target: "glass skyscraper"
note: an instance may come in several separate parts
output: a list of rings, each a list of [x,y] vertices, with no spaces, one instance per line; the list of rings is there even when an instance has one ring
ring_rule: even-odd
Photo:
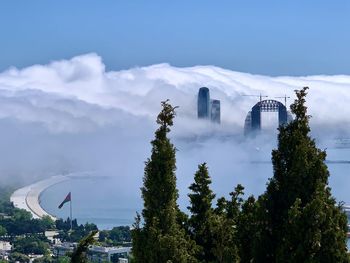
[[[211,121],[215,123],[220,123],[220,100],[217,100],[215,99],[211,101]]]
[[[205,87],[203,87],[199,89],[198,96],[197,108],[198,110],[198,118],[201,119],[209,119],[210,117],[210,100],[209,89]]]

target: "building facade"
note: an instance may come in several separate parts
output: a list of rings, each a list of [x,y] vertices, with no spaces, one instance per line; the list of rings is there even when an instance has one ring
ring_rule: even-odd
[[[129,255],[131,251],[131,247],[110,247],[94,246],[90,246],[87,252],[87,256],[90,262],[102,263],[107,262],[118,263],[123,262],[127,263],[128,261]],[[53,255],[57,258],[65,256],[68,254],[73,252],[77,245],[77,243],[69,243],[67,242],[54,246]]]
[[[217,100],[215,99],[211,101],[211,120],[212,122],[220,124],[221,113],[219,112],[221,112],[220,107],[220,100]]]
[[[198,94],[197,109],[197,113],[198,119],[206,119],[219,124],[221,121],[221,117],[220,100],[215,99],[211,100],[210,97],[210,92],[208,88],[206,87],[202,87],[201,89],[200,87]]]
[[[128,258],[131,251],[131,247],[107,247],[95,246],[91,246],[88,251],[88,257],[91,262],[101,263],[104,262],[120,263],[121,262],[128,262]]]
[[[210,115],[210,98],[209,89],[205,87],[199,88],[197,105],[198,114],[198,118],[201,119],[209,119]]]
[[[278,112],[278,121],[279,125],[283,125],[289,122],[293,119],[291,113],[287,109],[285,105],[278,101],[274,100],[262,100],[254,105],[247,115],[245,120],[244,129],[244,133],[247,137],[249,135],[254,135],[261,130],[261,114],[264,112]]]

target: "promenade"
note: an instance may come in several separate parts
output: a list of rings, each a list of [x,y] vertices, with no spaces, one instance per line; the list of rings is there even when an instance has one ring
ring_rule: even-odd
[[[17,190],[11,195],[10,200],[16,208],[24,209],[32,214],[34,218],[41,218],[45,216],[50,216],[54,221],[56,218],[45,211],[40,205],[40,196],[43,191],[49,187],[62,182],[70,179],[70,176],[59,175],[55,176],[49,178],[24,187]]]

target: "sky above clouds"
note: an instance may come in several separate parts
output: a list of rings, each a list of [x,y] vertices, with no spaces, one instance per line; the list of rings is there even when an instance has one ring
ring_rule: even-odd
[[[12,66],[21,68],[35,64],[45,64],[53,60],[66,59],[81,54],[95,52],[102,56],[108,70],[117,70],[162,63],[168,63],[175,66],[184,67],[199,65],[212,65],[237,71],[268,75],[281,75],[350,74],[350,58],[349,45],[350,37],[348,33],[350,4],[347,0],[328,1],[324,0],[294,0],[278,1],[272,0],[262,1],[258,0],[238,1],[227,0],[217,1],[206,0],[150,1],[78,0],[46,1],[42,0],[32,1],[7,0],[0,3],[0,71]]]

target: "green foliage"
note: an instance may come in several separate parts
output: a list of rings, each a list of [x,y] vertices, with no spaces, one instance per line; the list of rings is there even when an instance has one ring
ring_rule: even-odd
[[[56,220],[55,225],[56,223],[56,229],[61,230],[58,236],[56,236],[62,240],[62,241],[77,242],[83,238],[91,232],[91,231],[98,230],[97,226],[95,224],[91,223],[87,223],[84,225],[78,225],[77,220],[73,218],[72,225],[72,231],[70,231],[71,223],[70,225],[70,220],[68,217],[66,220],[60,219]]]
[[[224,215],[216,215],[213,222],[214,244],[212,251],[216,260],[214,262],[224,263],[239,262],[238,259],[237,244],[236,246],[235,237],[236,231],[235,231],[233,222]]]
[[[97,230],[93,230],[85,237],[80,241],[78,245],[74,250],[71,256],[71,263],[83,263],[88,262],[87,258],[86,253],[90,245],[91,245],[95,242],[94,237],[97,233],[98,232]]]
[[[98,241],[101,242],[106,242],[108,240],[109,236],[109,231],[107,230],[103,230],[99,231],[99,237]]]
[[[253,261],[254,255],[254,245],[257,238],[257,218],[258,204],[253,196],[250,196],[247,200],[243,202],[240,214],[239,215],[237,223],[237,243],[240,261],[242,263],[248,263]]]
[[[59,263],[70,263],[71,261],[70,257],[66,256],[62,257],[59,257],[56,262]]]
[[[13,245],[13,251],[24,254],[47,254],[49,249],[48,241],[44,236],[32,235],[34,236],[19,237],[14,240]]]
[[[68,232],[69,231],[71,227],[71,223],[70,218],[68,218],[65,220],[64,220],[60,218],[55,221],[55,225],[58,230],[62,230],[66,232]],[[78,224],[76,219],[73,219],[72,222],[72,226],[73,230],[78,228]]]
[[[215,196],[210,188],[211,181],[206,164],[206,162],[198,166],[198,170],[195,174],[194,181],[189,188],[192,192],[188,195],[190,199],[190,205],[188,208],[191,213],[191,217],[188,220],[190,236],[196,243],[198,247],[198,251],[196,258],[201,262],[212,262],[215,258],[213,253],[214,243],[214,232],[213,225],[214,217],[213,213],[212,202]]]
[[[179,209],[179,207],[175,208],[177,209],[176,217],[176,221],[179,227],[185,230],[187,232],[185,233],[190,233],[189,228],[189,216],[184,212]]]
[[[14,208],[16,209],[13,209],[12,214],[11,214],[13,219],[16,221],[29,221],[33,218],[31,213],[25,210],[21,209]]]
[[[6,228],[0,225],[0,237],[6,235],[7,233],[7,232]]]
[[[47,220],[33,219],[31,213],[22,209],[15,208],[10,201],[10,196],[13,190],[12,188],[2,188],[0,191],[0,213],[5,215],[0,217],[0,236],[3,235],[3,231],[6,230],[6,234],[10,236],[14,236],[26,234],[31,233],[40,233],[44,232],[47,228]]]
[[[33,219],[31,213],[25,210],[16,208],[13,205],[10,201],[10,195],[12,191],[6,188],[2,193],[0,190],[0,213],[5,214],[5,216],[0,216],[0,236],[3,235],[3,230],[5,229],[7,235],[12,236],[22,235],[27,234],[42,233],[47,230],[54,228],[54,224],[51,218],[45,217],[42,219]]]
[[[230,193],[231,200],[227,200],[224,198],[218,198],[217,205],[215,211],[215,215],[213,223],[214,229],[213,231],[214,235],[214,244],[213,253],[216,259],[215,263],[216,262],[224,263],[235,262],[239,262],[238,248],[237,245],[240,242],[237,238],[237,226],[239,218],[241,208],[243,200],[242,197],[244,188],[238,184],[234,191]]]
[[[155,263],[174,262],[195,262],[193,255],[194,243],[187,237],[184,230],[178,225],[178,209],[177,205],[178,191],[176,187],[176,180],[175,171],[176,167],[175,148],[167,136],[173,123],[173,119],[175,116],[175,108],[170,105],[167,100],[162,103],[162,109],[157,118],[157,122],[160,126],[155,133],[155,139],[151,142],[152,146],[151,158],[146,161],[142,190],[142,195],[144,202],[144,207],[142,214],[144,222],[143,228],[140,223],[142,217],[138,216],[134,225],[133,238],[133,251],[134,261],[145,263],[150,262]]]
[[[55,221],[49,216],[45,216],[41,218],[42,224],[47,230],[53,229],[57,228],[55,226]]]
[[[5,215],[10,215],[14,207],[12,203],[10,201],[10,197],[12,193],[15,190],[11,187],[1,187],[0,185],[0,213],[7,214]]]
[[[255,254],[255,262],[348,262],[346,251],[346,216],[336,204],[327,186],[329,174],[325,161],[326,153],[317,148],[314,140],[310,138],[309,117],[306,113],[305,99],[307,88],[296,92],[297,98],[290,108],[296,117],[292,122],[279,128],[278,143],[278,148],[272,152],[272,161],[275,174],[268,184],[266,192],[259,199],[259,208],[257,222],[259,228]]]
[[[47,230],[52,229],[52,225],[48,224],[47,220],[33,219],[30,213],[24,210],[20,209],[14,208],[12,212],[12,216],[9,218],[0,218],[0,225],[7,230],[7,235],[14,236],[28,234],[43,233]]]
[[[109,231],[109,238],[113,241],[118,243],[123,242],[131,242],[131,234],[130,227],[128,226],[121,226],[117,227],[111,228],[113,229]]]
[[[174,224],[175,217],[176,213],[175,209],[178,196],[178,192],[176,188],[175,168],[176,170],[175,148],[167,137],[167,133],[170,131],[170,127],[173,123],[173,118],[175,115],[175,110],[171,105],[166,102],[162,103],[163,108],[157,119],[157,122],[160,126],[155,134],[155,139],[151,142],[152,146],[152,151],[151,158],[147,160],[145,169],[144,180],[144,185],[142,188],[142,196],[144,200],[144,208],[142,214],[144,218],[146,228],[155,223],[165,232],[169,231]],[[154,222],[156,220],[159,222]]]
[[[104,230],[99,232],[99,242],[101,242],[106,245],[115,246],[122,245],[125,243],[131,242],[131,231],[129,226],[120,226],[112,228],[112,230]]]
[[[146,246],[146,232],[143,228],[142,230],[141,221],[141,216],[138,212],[137,214],[133,225],[132,236],[132,263],[136,263],[141,262],[143,261],[141,260],[146,258],[145,244]]]
[[[9,254],[9,262],[12,263],[20,262],[22,263],[26,263],[30,261],[30,258],[27,256],[23,254],[16,252]]]
[[[13,210],[14,210],[14,207],[12,203],[8,200],[0,199],[0,213],[7,215],[11,215]]]
[[[297,199],[289,211],[285,237],[286,242],[282,244],[277,253],[278,260],[285,262],[293,262],[308,258],[310,262],[348,262],[348,258],[346,254],[347,249],[344,240],[344,233],[347,229],[347,221],[340,208],[336,206],[334,200],[330,198],[329,192],[318,188],[313,199],[303,207],[300,199]]]

